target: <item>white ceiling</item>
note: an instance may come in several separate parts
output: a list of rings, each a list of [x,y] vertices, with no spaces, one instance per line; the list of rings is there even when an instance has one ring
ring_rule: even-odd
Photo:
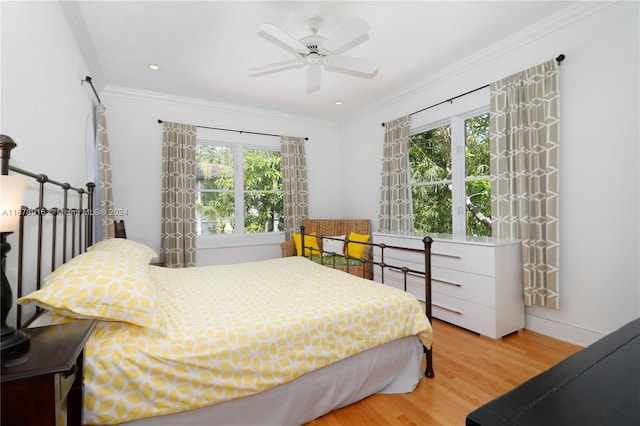
[[[114,86],[268,109],[332,120],[338,120],[400,90],[517,32],[542,21],[576,2],[570,1],[343,1],[336,2],[321,1],[81,1],[63,6],[99,87]],[[323,70],[321,89],[307,94],[305,68],[298,68],[252,77],[248,73],[249,68],[292,58],[291,54],[258,32],[257,24],[274,24],[297,39],[307,34],[304,23],[311,18],[320,18],[322,22],[319,33],[327,37],[354,18],[364,19],[370,26],[368,37],[344,54],[376,60],[380,68],[372,78],[362,78],[342,72]],[[151,71],[147,66],[152,63],[161,65],[161,71]],[[342,106],[334,106],[336,100],[344,101]]]

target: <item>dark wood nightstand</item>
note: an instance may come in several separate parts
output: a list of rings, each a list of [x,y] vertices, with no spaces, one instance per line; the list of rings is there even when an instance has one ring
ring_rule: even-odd
[[[78,320],[71,323],[34,328],[23,330],[31,336],[30,349],[25,353],[2,359],[1,374],[1,422],[3,426],[16,425],[24,426],[31,425],[57,425],[57,418],[67,415],[67,426],[81,425],[83,408],[83,348],[97,322],[93,320]]]

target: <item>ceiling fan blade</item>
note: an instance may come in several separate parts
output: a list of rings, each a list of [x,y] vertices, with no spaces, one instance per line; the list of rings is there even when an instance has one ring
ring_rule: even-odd
[[[331,55],[324,58],[325,66],[340,68],[352,71],[369,74],[375,73],[378,69],[377,63],[371,60],[349,56],[339,55]]]
[[[277,62],[255,67],[253,67],[248,70],[250,76],[272,72],[280,71],[292,67],[299,66],[303,65],[301,58],[293,58],[293,59]]]
[[[364,21],[360,19],[354,19],[330,36],[322,43],[322,47],[329,52],[335,51],[343,47],[364,35],[368,32],[369,28],[368,24]]]
[[[259,24],[258,27],[259,29],[273,38],[279,41],[287,46],[297,52],[305,54],[309,53],[309,49],[301,43],[274,25],[272,24]]]
[[[320,75],[321,69],[320,64],[313,65],[309,65],[307,75],[307,92],[313,92],[319,90],[320,86],[321,78],[321,73]]]

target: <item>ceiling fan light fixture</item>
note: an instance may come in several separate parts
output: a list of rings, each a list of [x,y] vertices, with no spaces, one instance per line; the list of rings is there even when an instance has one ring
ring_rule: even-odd
[[[160,70],[160,66],[156,64],[148,64],[148,68],[155,71]]]
[[[309,34],[299,39],[294,38],[273,24],[258,24],[259,30],[294,54],[297,58],[287,61],[279,62],[249,69],[250,72],[262,74],[288,69],[291,63],[307,66],[307,93],[316,92],[320,87],[320,69],[323,65],[328,67],[353,73],[357,76],[372,78],[377,71],[378,65],[372,60],[342,55],[342,51],[353,47],[353,43],[361,42],[366,36],[369,29],[368,24],[360,19],[355,19],[342,27],[327,38],[318,34],[318,30],[321,22],[317,17],[306,22],[307,30]]]
[[[307,54],[306,60],[308,64],[312,65],[316,65],[320,63],[322,59],[322,57],[320,54],[313,52],[308,55]]]

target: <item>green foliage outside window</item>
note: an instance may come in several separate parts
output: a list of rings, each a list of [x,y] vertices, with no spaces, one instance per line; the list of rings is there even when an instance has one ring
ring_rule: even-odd
[[[477,211],[490,220],[491,216],[491,190],[489,177],[490,173],[490,148],[489,125],[489,114],[485,114],[465,121],[466,191],[467,203],[472,205]],[[466,211],[467,235],[491,236],[491,227],[486,221],[482,221],[468,207]]]
[[[411,173],[412,196],[414,220],[414,231],[422,233],[453,233],[453,217],[452,219],[454,174],[452,158],[452,138],[450,125],[445,125],[410,137],[409,146],[409,161]],[[486,220],[482,221],[482,217],[491,218],[489,170],[489,114],[465,120],[465,155],[466,223],[466,235],[491,236],[491,229]]]
[[[283,210],[282,175],[281,170],[281,157],[279,152],[266,150],[246,149],[244,157],[244,179],[245,193],[244,197],[245,219],[245,233],[273,232],[275,226],[279,230],[283,230],[285,225],[279,221]]]
[[[235,174],[234,147],[198,144],[196,152],[198,167],[197,177],[200,187],[200,200],[195,205],[206,227],[202,233],[207,234],[236,233],[236,192],[237,177]],[[280,221],[283,207],[281,166],[280,153],[276,151],[256,149],[243,149],[243,170],[244,188],[243,192],[244,233],[257,233],[283,229],[283,225]]]
[[[409,157],[411,174],[412,196],[414,219],[414,230],[418,232],[441,233],[452,234],[451,157],[451,126],[443,126],[426,132],[411,136],[410,140]]]

